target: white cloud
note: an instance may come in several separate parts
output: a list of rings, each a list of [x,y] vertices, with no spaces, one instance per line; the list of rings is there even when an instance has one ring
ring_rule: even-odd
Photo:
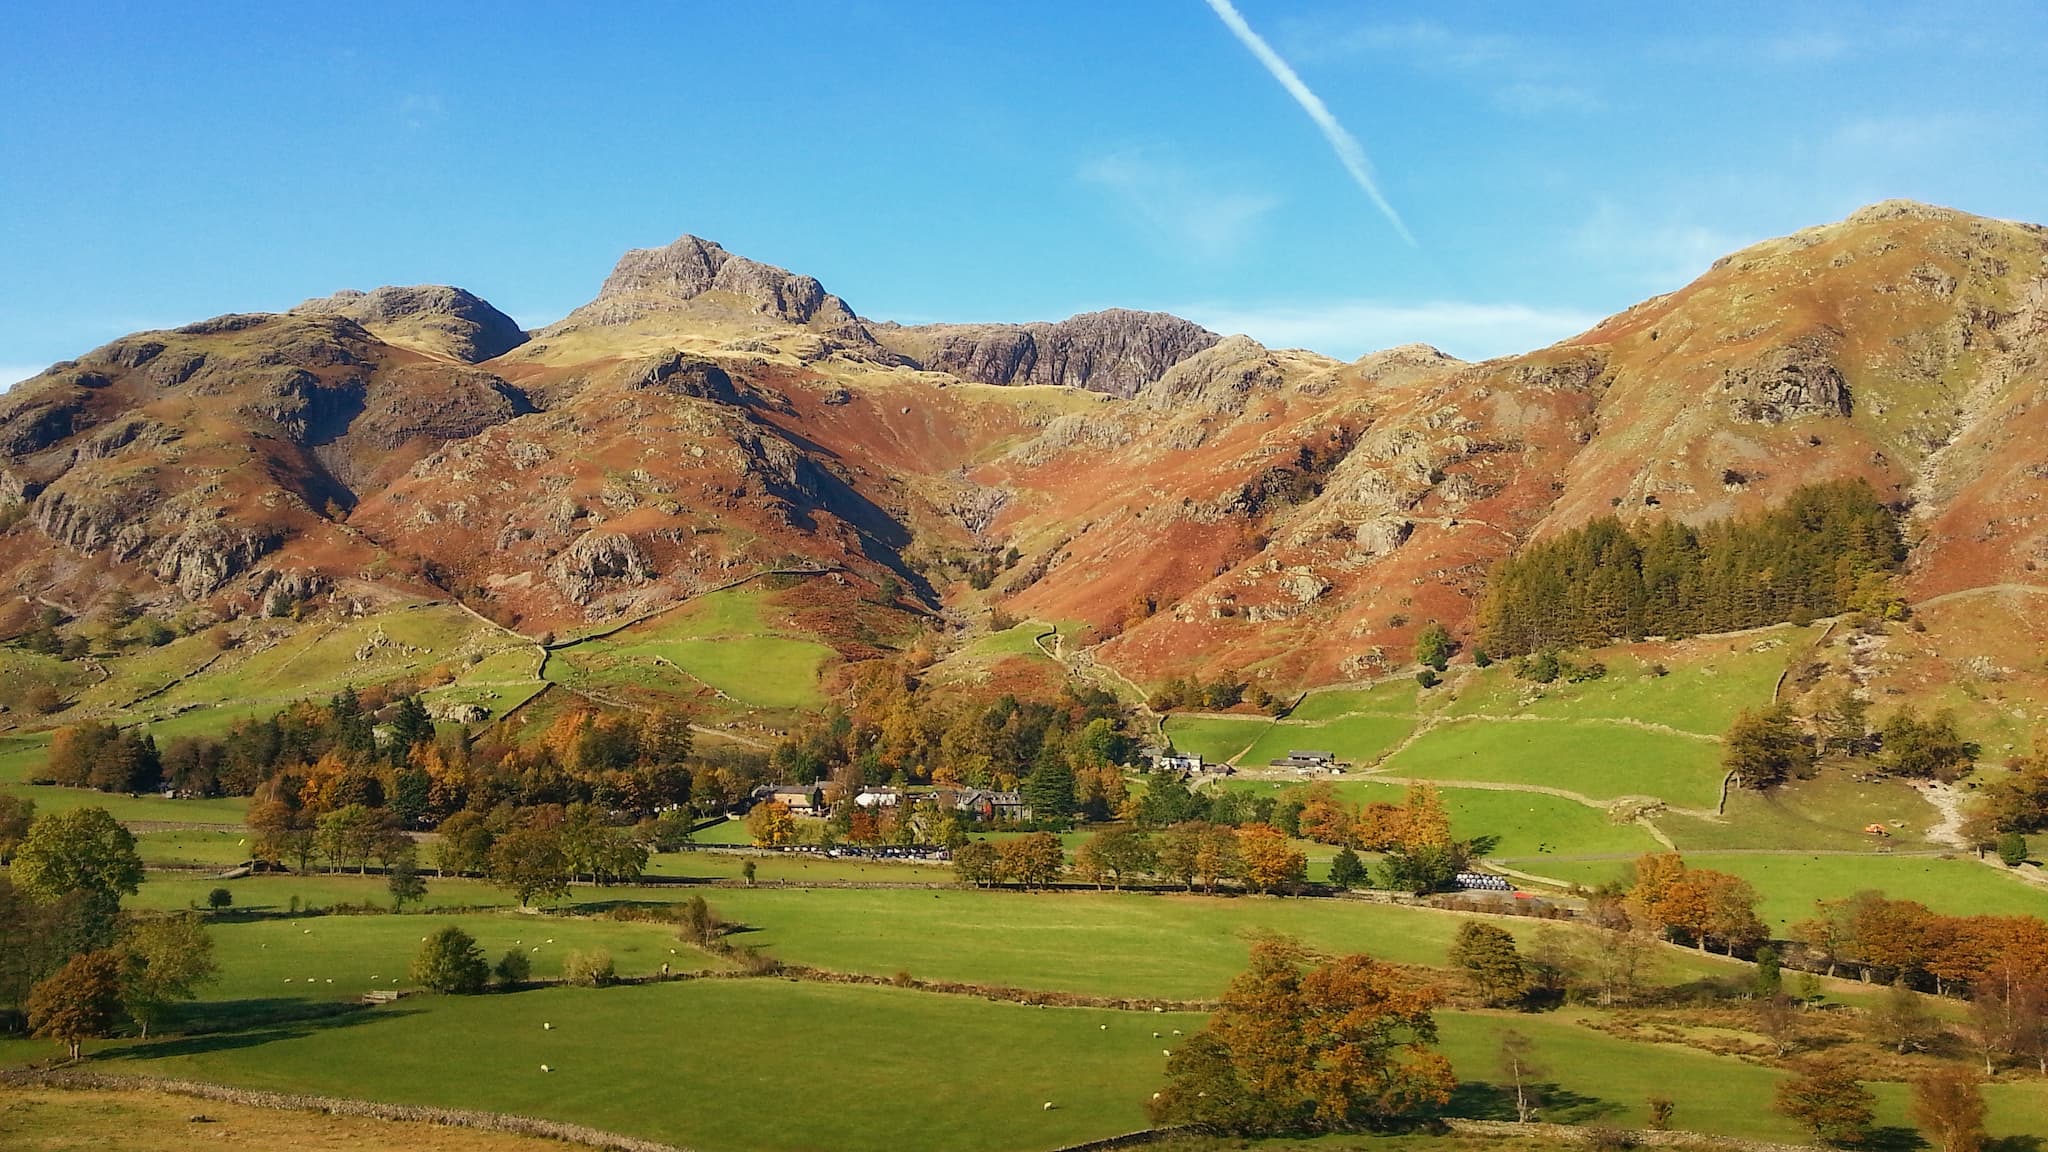
[[[1380,191],[1363,147],[1298,75],[1243,18],[1230,0],[1207,0],[1208,4],[1231,32],[1259,61],[1304,110],[1322,133],[1345,169],[1404,240],[1413,247],[1417,243],[1400,216]]]
[[[1262,219],[1280,203],[1276,197],[1257,193],[1216,189],[1180,165],[1133,150],[1099,157],[1083,164],[1076,174],[1078,181],[1109,191],[1119,206],[1174,252],[1210,262],[1231,258],[1254,236]]]
[[[1375,350],[1411,343],[1427,343],[1459,357],[1474,360],[1528,351],[1589,329],[1603,317],[1579,310],[1453,301],[1402,304],[1363,299],[1244,305],[1224,303],[1195,304],[1172,308],[1174,312],[1222,333],[1242,332],[1271,347],[1304,347],[1347,359]]]

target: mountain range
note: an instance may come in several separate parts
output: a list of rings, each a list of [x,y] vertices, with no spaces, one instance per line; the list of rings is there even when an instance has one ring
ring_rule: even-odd
[[[992,613],[1057,622],[1097,661],[1140,683],[1230,667],[1288,687],[1361,679],[1403,664],[1418,629],[1434,619],[1467,637],[1489,567],[1524,543],[1604,515],[1702,521],[1758,509],[1809,481],[1861,476],[1905,515],[1911,549],[1904,589],[1916,601],[1993,584],[2038,584],[2048,556],[2048,229],[1897,200],[1729,255],[1683,289],[1648,299],[1548,348],[1473,364],[1416,344],[1343,361],[1212,332],[1173,315],[1112,309],[1052,323],[899,325],[868,320],[813,278],[749,260],[697,236],[625,254],[590,303],[533,332],[460,287],[388,287],[122,337],[0,395],[0,579],[12,594],[0,631],[23,629],[40,601],[82,614],[115,590],[223,614],[324,597],[360,608],[448,596],[529,636],[621,620],[769,567],[829,568],[846,594],[821,601],[826,615],[883,610],[949,632],[974,630]]]

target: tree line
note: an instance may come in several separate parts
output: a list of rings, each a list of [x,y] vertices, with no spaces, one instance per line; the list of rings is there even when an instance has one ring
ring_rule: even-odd
[[[1775,508],[1693,527],[1671,518],[1633,526],[1607,516],[1526,546],[1494,566],[1480,608],[1477,627],[1484,650],[1495,656],[1604,644],[1614,640],[1728,631],[1788,621],[1798,623],[1854,609],[1896,619],[1905,609],[1888,581],[1907,555],[1896,515],[1861,478],[1800,486]]]
[[[10,865],[0,876],[0,1027],[59,1041],[75,1060],[83,1041],[131,1027],[144,1037],[167,1019],[176,1003],[193,998],[216,974],[211,937],[195,914],[140,915],[122,910],[121,897],[137,892],[144,872],[133,836],[103,809],[90,807],[36,816],[29,802],[9,815],[27,817],[27,826],[10,845],[0,844],[0,858]]]

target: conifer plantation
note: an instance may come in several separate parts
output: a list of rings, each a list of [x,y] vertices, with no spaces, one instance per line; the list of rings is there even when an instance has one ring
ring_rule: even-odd
[[[1893,616],[1896,604],[1887,579],[1907,555],[1896,515],[1861,478],[1802,486],[1767,512],[1709,522],[1698,529],[1671,518],[1634,526],[1608,516],[1532,544],[1495,566],[1478,618],[1482,643],[1491,654],[1508,655],[1649,636],[1673,637],[1809,620],[1853,609]]]

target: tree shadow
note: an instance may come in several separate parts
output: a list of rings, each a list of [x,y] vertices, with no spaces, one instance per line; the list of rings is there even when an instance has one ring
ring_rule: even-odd
[[[275,1001],[228,1001],[208,1008],[229,1007],[230,1012],[203,1022],[207,1025],[221,1025],[172,1037],[146,1042],[103,1054],[99,1059],[110,1061],[154,1059],[248,1049],[279,1041],[299,1039],[324,1031],[414,1014],[418,1010],[384,1007],[373,1012],[369,1006],[342,1004],[314,1005],[300,1004],[296,1015]]]
[[[2014,1135],[1987,1140],[1982,1147],[1982,1152],[2048,1152],[2048,1144],[2042,1136],[2028,1135]]]
[[[369,1013],[377,1006],[354,1002],[292,999],[285,996],[191,1003],[179,1007],[174,1018],[179,1029],[189,1035],[227,1033],[267,1027],[294,1026],[320,1026]],[[384,1005],[385,1015],[396,1010]]]
[[[1533,1093],[1539,1102],[1540,1119],[1550,1122],[1572,1124],[1585,1123],[1624,1111],[1623,1105],[1597,1097],[1585,1095],[1553,1083],[1543,1082],[1532,1086]],[[1459,1083],[1445,1109],[1445,1114],[1462,1118],[1512,1121],[1517,1119],[1514,1088],[1482,1081]]]
[[[1930,1147],[1915,1129],[1899,1126],[1886,1126],[1873,1129],[1870,1134],[1859,1147],[1877,1152],[1913,1152]]]

